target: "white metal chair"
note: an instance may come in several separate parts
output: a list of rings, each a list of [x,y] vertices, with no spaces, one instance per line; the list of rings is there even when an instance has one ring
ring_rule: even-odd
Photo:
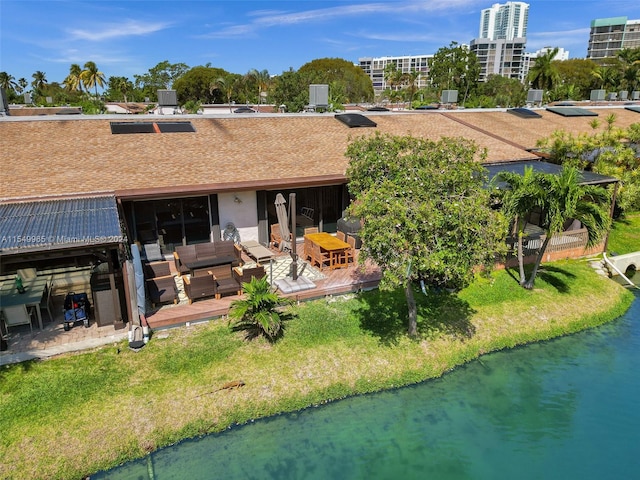
[[[29,324],[32,334],[33,333],[32,318],[32,311],[27,309],[26,305],[22,305],[8,306],[3,307],[4,318],[7,331],[9,327],[24,325]]]

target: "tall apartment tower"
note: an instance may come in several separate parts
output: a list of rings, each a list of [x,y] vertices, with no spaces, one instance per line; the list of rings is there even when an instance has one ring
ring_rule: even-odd
[[[481,10],[481,17],[479,34],[479,38],[493,40],[505,40],[510,41],[516,38],[525,38],[527,32],[528,14],[529,4],[522,2],[508,2],[504,4],[494,4],[489,8]]]
[[[626,16],[619,17],[596,19],[591,22],[590,34],[587,54],[587,58],[594,60],[602,59],[615,56],[621,50],[625,48],[635,48],[640,47],[640,20],[630,20]]]

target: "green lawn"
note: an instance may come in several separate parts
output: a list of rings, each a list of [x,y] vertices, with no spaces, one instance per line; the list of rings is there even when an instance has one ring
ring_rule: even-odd
[[[357,295],[331,298],[305,303],[294,308],[297,318],[289,323],[284,337],[274,346],[264,341],[244,342],[239,334],[231,333],[224,319],[155,333],[150,343],[139,352],[132,352],[125,341],[90,352],[0,367],[0,478],[80,478],[184,438],[221,430],[233,424],[362,393],[388,389],[433,378],[484,353],[574,332],[609,321],[626,311],[633,296],[616,283],[597,275],[583,260],[544,265],[533,291],[522,290],[509,271],[497,271],[488,279],[481,279],[457,295],[441,294],[425,296],[417,290],[420,338],[412,341],[406,337],[406,307],[402,292],[385,293],[376,290]],[[247,384],[239,390],[211,392],[232,380],[242,380]]]
[[[610,253],[615,253],[620,255],[637,251],[640,251],[640,213],[628,214],[623,218],[615,220],[609,235],[607,250]]]

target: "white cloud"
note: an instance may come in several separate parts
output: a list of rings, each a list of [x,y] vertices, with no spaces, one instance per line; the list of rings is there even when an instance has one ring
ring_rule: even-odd
[[[171,24],[158,22],[154,23],[150,23],[133,20],[126,20],[121,22],[106,25],[92,29],[72,29],[67,32],[75,39],[80,40],[99,41],[132,36],[142,36],[166,29]]]

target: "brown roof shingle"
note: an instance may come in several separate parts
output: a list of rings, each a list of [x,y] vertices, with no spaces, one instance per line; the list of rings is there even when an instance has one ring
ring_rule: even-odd
[[[247,117],[219,116],[185,116],[166,118],[155,116],[137,116],[130,121],[192,121],[196,133],[132,134],[111,134],[109,121],[128,121],[130,117],[97,117],[0,119],[0,136],[3,140],[0,152],[0,199],[113,192],[125,195],[165,192],[211,191],[236,188],[267,188],[287,184],[337,183],[343,181],[347,163],[344,153],[350,141],[356,137],[373,135],[376,131],[399,135],[409,134],[436,140],[442,136],[470,138],[488,151],[488,163],[535,158],[526,148],[534,147],[536,140],[560,128],[589,132],[591,119],[568,119],[546,112],[540,120],[523,120],[504,112],[424,112],[371,115],[378,128],[348,128],[328,114],[264,115]],[[636,113],[616,109],[619,124],[626,124]],[[604,121],[606,114],[601,113],[599,118]]]

